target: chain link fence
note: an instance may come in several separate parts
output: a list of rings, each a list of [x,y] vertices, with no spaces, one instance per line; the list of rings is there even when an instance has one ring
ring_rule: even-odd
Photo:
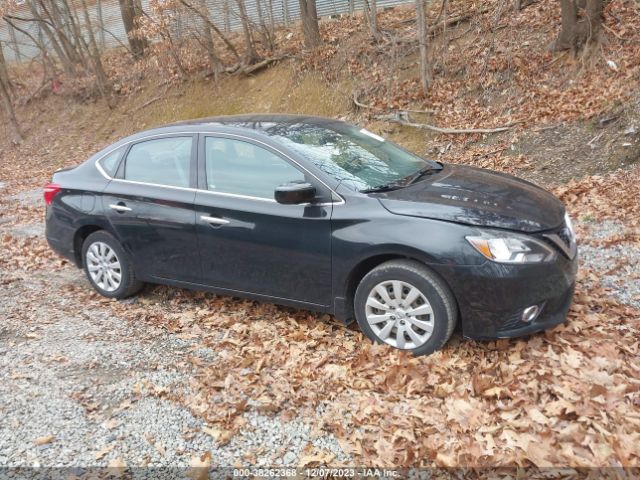
[[[0,23],[0,41],[7,61],[22,63],[38,57],[40,53],[35,41],[51,49],[47,39],[39,26],[38,22],[30,21],[32,9],[37,8],[34,0],[24,0],[19,11],[15,16],[24,20],[12,20],[13,26],[5,22]],[[122,20],[118,0],[97,0],[88,6],[91,21],[99,47],[104,49],[127,45],[127,36]],[[248,18],[257,25],[281,25],[288,26],[300,19],[300,9],[298,0],[244,0]],[[236,0],[203,0],[208,10],[211,21],[223,31],[228,32],[241,29],[241,17]],[[320,17],[329,17],[361,10],[364,8],[364,0],[317,0],[317,12]],[[202,20],[195,12],[182,11],[173,18],[172,30],[176,38],[183,39],[194,35],[202,25]],[[415,0],[377,0],[378,8],[413,2]],[[142,0],[143,11],[150,12],[149,0]]]

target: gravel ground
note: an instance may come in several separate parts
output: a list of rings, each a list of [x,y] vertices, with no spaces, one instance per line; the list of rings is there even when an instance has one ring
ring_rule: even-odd
[[[640,244],[636,243],[626,242],[621,244],[617,243],[610,246],[594,246],[587,244],[580,245],[580,255],[581,265],[593,269],[599,273],[599,278],[603,286],[609,289],[612,296],[621,303],[633,306],[635,308],[640,308]],[[604,240],[621,235],[625,232],[625,226],[619,222],[609,221],[583,224],[588,232],[588,238],[593,241]]]
[[[192,456],[210,452],[217,465],[246,464],[246,455],[253,455],[258,466],[295,465],[309,444],[331,453],[340,461],[348,461],[336,439],[329,435],[317,436],[312,433],[314,418],[296,418],[288,422],[250,410],[244,414],[247,427],[222,446],[202,430],[206,426],[184,406],[164,398],[163,391],[189,396],[190,373],[186,355],[196,355],[206,362],[215,363],[216,353],[198,345],[198,339],[184,339],[145,323],[136,324],[114,316],[109,309],[94,302],[86,309],[73,291],[90,288],[81,271],[68,266],[53,272],[29,272],[0,270],[0,367],[0,466],[58,466],[73,467],[104,466],[119,458],[129,466],[189,466]],[[603,282],[620,302],[640,307],[640,282],[627,282],[632,275],[639,275],[640,246],[625,244],[602,248],[586,245],[580,247],[581,262],[601,273]],[[623,232],[624,226],[613,221],[585,225],[591,239],[605,239]],[[42,232],[42,224],[13,225],[0,223],[0,234],[27,236]],[[13,197],[17,202],[34,202],[34,195],[29,192]],[[47,302],[33,302],[36,295],[47,295]]]
[[[197,339],[185,340],[145,323],[137,324],[115,317],[106,307],[85,308],[74,296],[74,290],[90,288],[81,271],[70,266],[57,271],[28,273],[0,269],[0,364],[0,467],[33,466],[64,467],[106,466],[113,460],[122,459],[130,466],[189,466],[192,456],[210,452],[218,465],[233,465],[250,453],[260,452],[255,456],[257,465],[296,465],[301,451],[310,444],[332,452],[340,459],[346,459],[335,438],[328,436],[313,437],[308,419],[295,419],[285,422],[249,411],[245,414],[248,426],[223,447],[203,431],[203,421],[193,416],[187,407],[161,397],[163,392],[188,396],[190,373],[186,355],[198,356],[205,362],[215,363],[215,352],[198,346]],[[25,225],[0,225],[0,232],[20,236],[24,233]],[[39,294],[48,295],[47,302],[33,302]],[[276,459],[272,453],[281,452]]]
[[[580,251],[584,264],[602,273],[600,280],[605,288],[610,289],[612,296],[621,303],[627,304],[640,309],[640,281],[638,276],[640,272],[640,245],[631,245],[627,244],[595,248],[587,245],[582,247]]]

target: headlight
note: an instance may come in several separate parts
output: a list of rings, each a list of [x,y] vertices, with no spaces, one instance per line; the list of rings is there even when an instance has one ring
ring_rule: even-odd
[[[571,219],[568,213],[565,213],[565,224],[570,234],[572,240],[575,240],[576,236],[575,237],[575,233]]]
[[[478,236],[467,236],[466,239],[477,251],[490,260],[500,263],[525,264],[526,263],[539,263],[553,260],[556,255],[555,251],[544,243],[532,237],[527,236],[514,233],[506,233],[498,232],[492,233],[484,232]]]

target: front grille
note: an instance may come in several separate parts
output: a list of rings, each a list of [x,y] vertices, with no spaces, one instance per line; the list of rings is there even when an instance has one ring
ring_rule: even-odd
[[[501,334],[529,325],[521,321],[522,313],[523,312],[519,311],[514,314],[506,319],[500,326],[497,332],[499,334]]]

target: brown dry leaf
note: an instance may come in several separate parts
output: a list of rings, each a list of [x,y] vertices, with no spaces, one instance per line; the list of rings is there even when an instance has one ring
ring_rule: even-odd
[[[158,452],[162,457],[165,457],[166,455],[166,450],[160,442],[154,442],[153,445]]]
[[[527,414],[533,421],[542,425],[546,425],[550,423],[548,418],[543,414],[536,408],[532,408],[527,411]]]
[[[192,456],[190,463],[191,468],[186,475],[195,480],[208,480],[209,476],[209,472],[211,464],[211,452],[206,452],[205,454],[198,456]]]
[[[100,460],[102,458],[110,452],[115,448],[115,445],[108,445],[103,448],[97,452],[96,451],[95,458],[96,460]]]
[[[104,423],[104,425],[107,429],[112,430],[116,428],[121,425],[121,422],[119,420],[115,419],[111,419]]]
[[[436,456],[436,462],[440,465],[447,467],[454,467],[458,466],[458,463],[456,455],[449,453],[442,452],[438,452]]]
[[[121,457],[117,457],[119,458],[114,459],[109,462],[107,467],[110,475],[119,477],[125,474],[126,467],[126,463]]]
[[[213,427],[203,427],[202,431],[207,434],[214,438],[220,447],[221,446],[226,445],[233,436],[233,433],[227,430],[222,429]]]
[[[43,436],[39,437],[34,441],[35,445],[41,446],[50,443],[55,439],[55,435],[46,435],[48,436]]]
[[[304,455],[299,458],[298,465],[299,467],[303,467],[311,465],[328,465],[332,462],[335,457],[335,455],[331,453],[322,451],[310,454]]]

